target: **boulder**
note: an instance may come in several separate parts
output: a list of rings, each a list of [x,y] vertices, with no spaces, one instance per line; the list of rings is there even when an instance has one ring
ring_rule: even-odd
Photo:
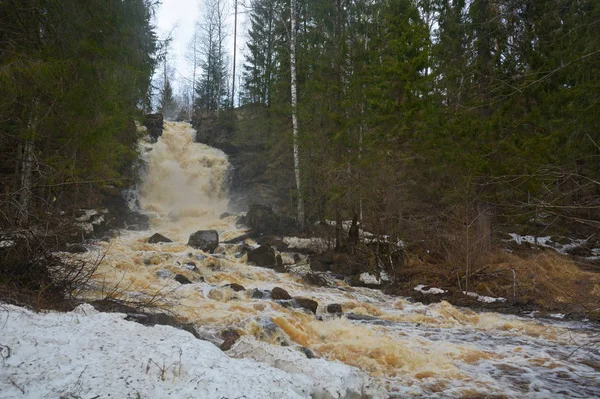
[[[219,244],[219,236],[216,230],[200,230],[190,235],[188,245],[194,248],[199,249],[206,252],[215,250]]]
[[[232,289],[232,290],[237,292],[241,291],[245,291],[245,289],[242,285],[235,283],[232,283],[224,285],[224,287],[228,287]]]
[[[274,235],[279,234],[285,234],[293,231],[297,229],[296,223],[293,219],[276,214],[271,206],[255,204],[251,205],[245,218],[246,225],[257,231],[260,234],[266,235],[270,234]]]
[[[86,247],[82,244],[71,244],[66,248],[66,252],[73,253],[84,253],[88,252],[88,248]]]
[[[219,346],[222,351],[226,351],[230,349],[237,341],[240,337],[240,334],[235,330],[230,328],[225,330],[221,331],[221,338],[223,339],[223,343]]]
[[[265,267],[276,267],[276,260],[275,251],[271,247],[267,245],[263,245],[248,252],[248,262],[254,263],[255,265]]]
[[[342,311],[342,306],[339,304],[335,303],[333,304],[328,304],[326,308],[326,309],[328,313],[336,314],[340,314],[344,311]]]
[[[295,301],[298,306],[305,309],[311,311],[315,315],[318,307],[318,302],[308,298],[295,298]]]
[[[219,219],[224,219],[230,216],[232,216],[232,214],[228,212],[226,212],[222,213],[219,217]]]
[[[275,287],[271,292],[271,298],[274,300],[291,300],[292,298],[287,291],[279,287]]]
[[[174,278],[174,280],[175,280],[181,284],[192,284],[192,281],[184,275],[180,274],[176,274]]]
[[[263,299],[265,295],[263,291],[260,290],[255,288],[252,291],[251,297],[254,299]]]
[[[144,230],[149,230],[149,216],[139,213],[132,211],[127,216],[125,222],[125,226],[127,230],[139,231]]]
[[[303,276],[303,281],[308,284],[317,286],[321,286],[326,287],[331,285],[329,279],[326,278],[326,274],[325,273],[315,272],[310,271]]]
[[[155,114],[150,114],[146,115],[142,123],[147,129],[150,140],[152,143],[156,143],[159,137],[161,137],[163,132],[163,121],[164,123],[163,115],[159,113]]]
[[[147,242],[151,244],[162,243],[168,243],[173,242],[173,241],[166,237],[158,233],[156,233],[150,237],[147,241]]]

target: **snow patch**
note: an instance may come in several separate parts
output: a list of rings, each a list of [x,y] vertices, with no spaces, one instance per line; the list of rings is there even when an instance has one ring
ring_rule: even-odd
[[[381,387],[359,370],[349,366],[320,359],[303,359],[299,352],[296,356],[285,349],[242,339],[232,359],[210,342],[194,339],[190,333],[167,326],[146,327],[136,323],[125,321],[123,314],[95,312],[86,304],[69,313],[36,313],[11,305],[2,305],[3,311],[0,315],[0,327],[3,347],[11,348],[0,364],[0,390],[2,398],[82,397],[205,398],[328,398],[359,397],[384,398],[389,397]]]
[[[6,248],[11,247],[15,245],[15,241],[11,240],[3,240],[5,241],[0,241],[0,248]]]
[[[312,384],[312,398],[350,398],[354,397],[369,398],[382,398],[387,396],[384,390],[372,379],[356,368],[337,362],[332,362],[321,359],[309,359],[300,351],[287,347],[279,347],[258,341],[249,336],[242,336],[227,354],[234,358],[249,358],[279,369],[287,373],[308,377]]]
[[[498,298],[486,296],[480,295],[474,292],[472,292],[462,291],[463,294],[477,299],[479,301],[485,303],[506,302],[507,298],[497,297]]]
[[[447,292],[447,290],[444,290],[439,288],[433,287],[428,289],[424,289],[428,286],[424,285],[420,285],[422,284],[415,286],[414,290],[420,292],[424,294],[432,294],[436,295],[439,294],[443,294]]]
[[[381,280],[376,277],[377,276],[372,275],[367,272],[362,272],[364,273],[361,273],[359,278],[361,282],[365,284],[374,285],[379,285],[381,284]]]
[[[305,249],[312,250],[317,252],[321,252],[328,251],[329,247],[326,240],[319,238],[314,237],[312,238],[286,237],[284,237],[283,240],[287,247],[293,249]]]

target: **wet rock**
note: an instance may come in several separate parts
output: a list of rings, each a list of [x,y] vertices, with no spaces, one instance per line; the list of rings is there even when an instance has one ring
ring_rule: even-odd
[[[206,252],[213,251],[218,247],[219,243],[219,238],[218,234],[216,230],[200,230],[190,235],[188,245],[194,248],[199,249]]]
[[[84,253],[88,252],[88,248],[82,244],[71,244],[66,248],[66,252],[73,253]]]
[[[256,288],[252,290],[251,297],[254,299],[263,299],[265,296],[264,292]]]
[[[221,338],[222,338],[224,342],[220,345],[220,349],[223,351],[228,351],[237,341],[240,337],[240,335],[236,330],[232,329],[226,329],[221,332]]]
[[[313,352],[308,348],[304,347],[299,347],[299,349],[308,359],[312,359],[316,357],[315,356]]]
[[[180,274],[176,274],[174,278],[174,280],[175,280],[181,284],[192,284],[192,281],[184,275]]]
[[[328,304],[326,309],[328,313],[336,314],[340,314],[344,311],[342,311],[342,306],[339,304]]]
[[[155,114],[149,114],[145,116],[142,123],[147,129],[148,134],[152,143],[156,143],[159,137],[161,137],[163,132],[163,124],[164,122],[163,115],[159,113]]]
[[[295,301],[298,306],[305,309],[311,311],[315,315],[318,307],[318,302],[308,298],[295,298]]]
[[[314,272],[310,272],[306,273],[303,277],[303,281],[308,284],[317,286],[321,286],[326,287],[331,285],[330,281],[329,280],[324,273]]]
[[[299,263],[302,259],[303,258],[299,255],[300,254],[294,253],[292,257],[295,263]]]
[[[165,269],[161,269],[157,271],[155,273],[158,278],[162,278],[165,279],[170,278],[174,275],[173,274],[171,271]]]
[[[172,316],[160,313],[147,313],[133,307],[111,299],[106,299],[104,300],[94,301],[90,303],[96,310],[103,312],[123,313],[127,315],[125,320],[136,322],[145,326],[166,325],[190,332],[195,338],[202,339],[192,324],[187,324],[181,323]]]
[[[275,300],[291,300],[292,298],[287,291],[279,287],[275,287],[271,292],[271,298]]]
[[[374,321],[381,320],[378,318],[373,316],[356,314],[354,313],[348,313],[347,315],[346,313],[346,318],[350,320],[365,321]]]
[[[232,214],[228,212],[226,212],[222,213],[219,217],[219,219],[223,219],[228,217],[233,215]]]
[[[330,265],[320,261],[316,260],[310,262],[310,266],[311,270],[321,272],[326,272],[330,270]]]
[[[134,212],[131,212],[127,217],[125,221],[125,228],[128,230],[136,231],[149,230],[149,216]]]
[[[196,263],[192,261],[189,261],[183,264],[183,266],[184,268],[189,270],[192,271],[197,272],[198,270]]]
[[[245,291],[245,289],[242,285],[235,283],[232,283],[224,285],[224,287],[228,287],[232,289],[232,290],[237,292],[244,291]]]
[[[162,243],[168,243],[173,242],[173,241],[166,237],[158,233],[156,233],[150,237],[147,242],[151,244]]]
[[[213,255],[224,255],[225,253],[225,248],[221,246],[219,246],[213,251]]]
[[[281,254],[277,254],[276,257],[276,264],[274,268],[275,271],[282,273],[286,271]]]
[[[276,264],[276,260],[275,251],[270,246],[264,245],[252,250],[248,254],[248,262],[253,263],[258,266],[267,267],[274,267]]]
[[[274,248],[278,251],[283,252],[287,251],[288,247],[288,246],[285,242],[281,237],[271,236],[264,236],[259,238],[255,241],[260,245],[267,245]]]
[[[261,234],[265,235],[284,234],[296,230],[296,225],[294,220],[290,218],[284,217],[275,213],[272,207],[264,205],[254,204],[250,206],[250,207],[246,217],[246,224]]]
[[[240,216],[236,218],[235,224],[236,228],[245,227],[246,225],[246,217],[243,215]]]

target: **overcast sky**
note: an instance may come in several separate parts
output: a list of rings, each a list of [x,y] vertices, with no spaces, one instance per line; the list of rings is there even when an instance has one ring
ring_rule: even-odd
[[[164,39],[173,28],[176,27],[173,31],[173,41],[171,47],[173,66],[175,70],[175,74],[176,86],[179,86],[184,77],[188,78],[191,76],[189,64],[186,59],[187,48],[189,44],[193,34],[195,24],[201,17],[201,8],[202,0],[162,0],[162,4],[158,7],[156,18],[157,33],[161,39]],[[236,74],[239,78],[239,73],[245,39],[245,35],[243,27],[244,23],[244,19],[243,15],[238,15],[237,63],[238,65]],[[231,16],[227,21],[227,30],[231,32],[226,44],[232,60],[233,48],[233,0],[227,0],[229,4],[229,12]]]

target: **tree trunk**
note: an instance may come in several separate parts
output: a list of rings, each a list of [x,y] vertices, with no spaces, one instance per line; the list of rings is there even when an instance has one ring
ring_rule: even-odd
[[[301,188],[300,169],[300,163],[298,143],[298,131],[297,108],[297,90],[296,67],[296,0],[291,0],[291,21],[290,44],[290,63],[291,85],[292,124],[293,146],[294,164],[294,168],[297,192],[298,200],[298,223],[302,229],[304,226],[304,206]]]

